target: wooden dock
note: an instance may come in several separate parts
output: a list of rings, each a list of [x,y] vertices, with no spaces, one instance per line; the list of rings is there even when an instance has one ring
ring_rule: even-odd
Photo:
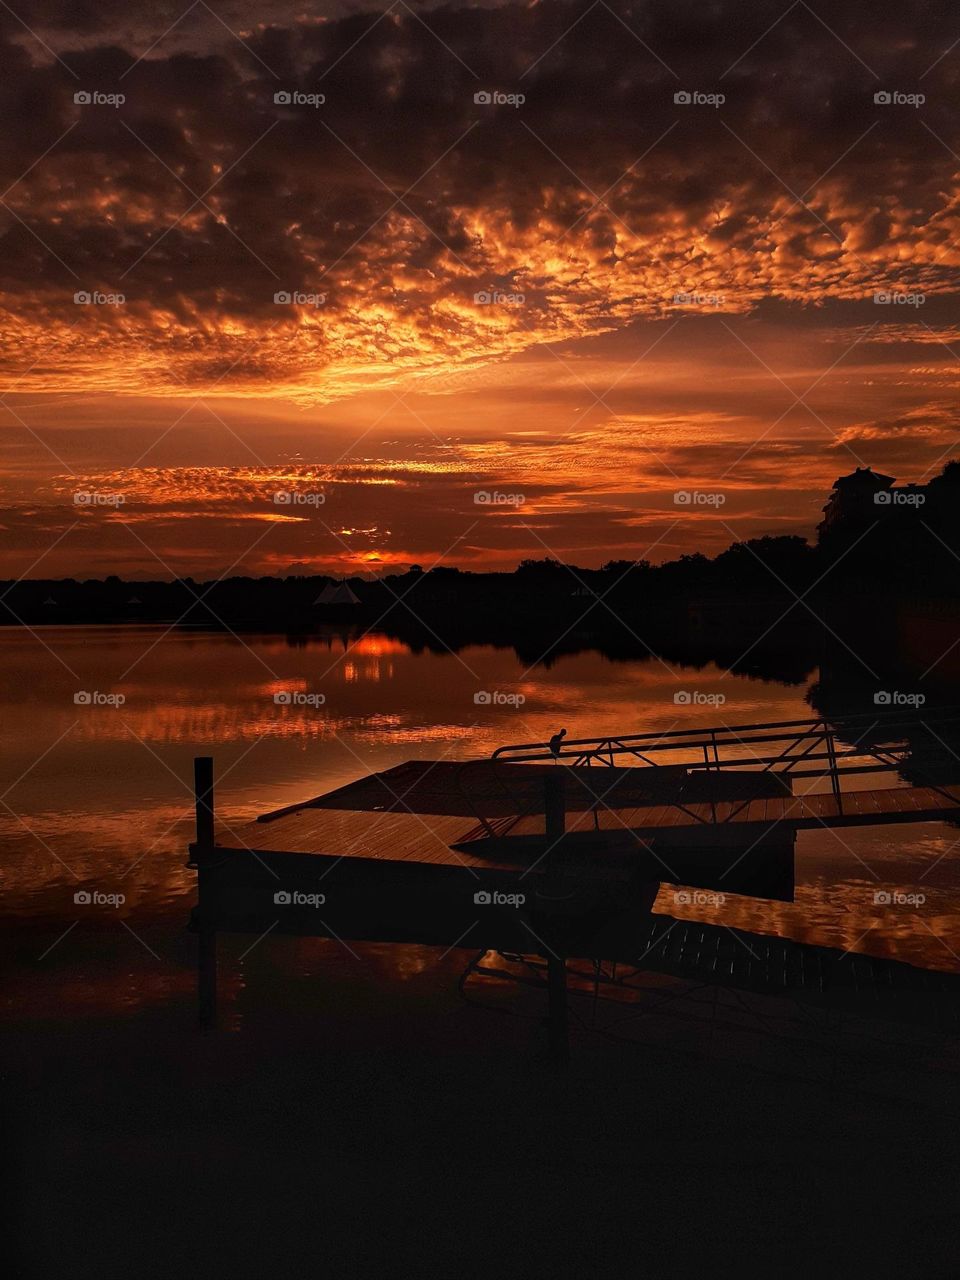
[[[190,848],[200,893],[192,924],[201,937],[201,995],[205,1020],[213,1018],[217,932],[280,933],[538,954],[549,967],[553,1040],[559,1052],[564,1041],[564,965],[567,957],[628,962],[660,954],[649,938],[652,906],[662,881],[761,897],[792,899],[795,832],[803,828],[929,821],[960,816],[960,788],[938,782],[843,790],[846,775],[902,769],[905,757],[892,734],[868,747],[838,744],[839,731],[818,721],[738,728],[734,755],[726,729],[634,738],[501,749],[492,759],[461,762],[414,760],[235,827],[214,822],[212,760],[197,761],[198,839]],[[770,972],[805,955],[823,950],[767,939],[764,952]],[[797,779],[826,777],[830,791],[794,795]],[[733,969],[717,961],[713,976],[734,981]],[[717,934],[718,958],[729,939]],[[684,925],[678,937],[691,938],[692,926]]]

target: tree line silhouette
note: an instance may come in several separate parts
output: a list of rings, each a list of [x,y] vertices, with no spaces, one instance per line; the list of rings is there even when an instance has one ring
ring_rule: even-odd
[[[408,630],[440,628],[481,636],[545,621],[602,627],[614,619],[674,617],[679,609],[694,621],[713,618],[730,627],[729,605],[753,615],[799,597],[825,605],[857,597],[880,604],[893,598],[957,598],[960,583],[960,462],[950,462],[929,484],[897,486],[892,478],[862,467],[835,482],[813,545],[801,536],[764,536],[736,542],[713,558],[696,552],[656,565],[646,560],[610,560],[599,568],[583,568],[548,557],[522,560],[513,572],[477,572],[446,566],[346,579],[350,592],[330,590],[338,581],[328,575],[238,576],[202,583],[189,577],[167,581],[126,581],[114,575],[99,579],[27,579],[0,583],[1,619],[6,624],[157,622],[295,630],[328,621],[408,623]]]

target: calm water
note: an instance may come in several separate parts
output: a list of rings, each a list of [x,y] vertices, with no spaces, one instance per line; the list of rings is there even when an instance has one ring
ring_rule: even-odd
[[[590,651],[526,670],[512,650],[478,646],[453,654],[416,653],[388,636],[350,637],[333,631],[297,645],[278,638],[168,632],[161,628],[64,628],[31,634],[10,628],[0,631],[2,778],[0,849],[7,912],[16,922],[24,1008],[38,998],[90,1005],[134,1004],[190,989],[184,926],[192,900],[193,876],[182,864],[192,829],[192,759],[197,753],[216,756],[218,812],[230,823],[412,758],[482,756],[503,743],[543,739],[564,725],[572,736],[810,716],[806,684],[791,686],[726,675],[719,668],[671,669],[656,659],[614,663]],[[678,908],[671,887],[661,890],[658,909],[946,968],[960,967],[959,832],[943,824],[799,833],[796,903],[777,904],[730,896],[720,906]],[[430,965],[429,950],[390,949],[383,962],[388,971]],[[723,706],[673,704],[678,686],[727,698]],[[73,900],[78,888],[123,897],[122,904],[79,907]],[[924,901],[893,908],[873,903],[879,889],[923,896]],[[522,706],[499,699],[478,706],[476,692],[523,696]],[[245,970],[268,960],[270,941],[242,963]],[[297,953],[316,961],[317,950],[303,944]],[[278,691],[292,695],[287,706],[274,701]]]

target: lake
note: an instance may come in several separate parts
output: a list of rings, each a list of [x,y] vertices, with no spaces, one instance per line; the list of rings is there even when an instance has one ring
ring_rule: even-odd
[[[162,628],[72,628],[1,631],[2,864],[8,913],[17,921],[17,964],[23,1008],[51,1000],[97,1007],[185,997],[191,988],[190,945],[183,931],[194,896],[194,876],[183,864],[193,829],[192,760],[199,753],[216,757],[218,817],[231,824],[413,758],[482,757],[504,743],[544,740],[562,726],[571,737],[810,717],[807,693],[817,674],[797,685],[731,675],[713,664],[685,669],[654,656],[615,662],[589,650],[528,668],[511,649],[477,645],[456,653],[419,651],[389,636],[328,629],[308,638],[187,632]],[[719,904],[677,904],[674,886],[663,886],[655,909],[948,969],[960,964],[960,894],[956,887],[957,831],[945,823],[800,832],[794,904],[729,896]],[[428,948],[386,949],[385,978],[430,964]],[[877,905],[874,895],[884,891],[911,899],[901,905]],[[75,893],[102,894],[101,904],[76,905]],[[317,948],[300,944],[305,965],[316,966]],[[692,696],[685,706],[673,701],[679,687]],[[241,963],[245,971],[259,962],[255,951]]]

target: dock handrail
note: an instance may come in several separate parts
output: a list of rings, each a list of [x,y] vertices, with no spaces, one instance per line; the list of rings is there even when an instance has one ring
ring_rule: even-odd
[[[738,741],[751,744],[786,740],[789,736],[806,737],[812,732],[831,730],[836,736],[844,736],[844,731],[863,729],[905,730],[922,728],[931,721],[937,724],[960,721],[960,708],[944,708],[919,715],[900,712],[858,713],[844,716],[698,727],[579,739],[565,739],[558,750],[553,750],[547,741],[502,745],[492,753],[491,760],[509,760],[513,762],[572,758],[575,764],[595,759],[605,764],[611,755],[628,754],[643,758],[646,754],[687,748],[700,750],[732,745]],[[800,732],[793,735],[775,730],[795,730]],[[754,735],[747,739],[739,736],[746,733]]]
[[[960,725],[960,707],[934,709],[920,714],[903,710],[867,712],[835,717],[709,726],[583,739],[565,739],[555,746],[548,742],[512,744],[499,747],[491,754],[493,764],[516,764],[546,760],[580,769],[596,764],[613,768],[618,757],[633,757],[654,770],[668,764],[681,765],[689,775],[747,769],[784,777],[829,779],[839,815],[843,813],[842,777],[862,773],[901,772],[911,763],[914,775],[953,805],[958,801],[938,780],[925,777],[914,761],[910,732],[928,731],[949,754],[953,752],[930,726]],[[710,802],[711,818],[706,818],[686,807],[682,786],[675,799],[667,801],[704,823],[718,823],[715,803]],[[720,823],[732,822],[751,801],[732,804]],[[692,759],[676,760],[677,754],[695,753]],[[738,748],[747,755],[731,754]]]

